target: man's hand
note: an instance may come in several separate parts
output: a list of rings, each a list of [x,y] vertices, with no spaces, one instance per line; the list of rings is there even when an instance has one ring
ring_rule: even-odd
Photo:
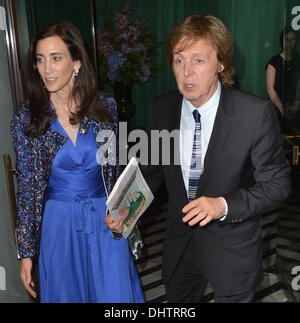
[[[182,219],[184,223],[188,223],[191,227],[192,226],[198,223],[200,226],[204,226],[213,220],[221,219],[226,213],[226,208],[224,200],[221,198],[212,198],[203,196],[192,201],[183,208],[182,211],[185,215]]]

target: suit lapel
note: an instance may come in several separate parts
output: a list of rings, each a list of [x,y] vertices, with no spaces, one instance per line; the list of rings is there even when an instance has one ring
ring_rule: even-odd
[[[176,187],[176,192],[178,193],[178,197],[185,197],[184,205],[188,203],[188,199],[187,194],[185,188],[180,162],[177,164],[174,163],[174,157],[178,155],[180,159],[180,145],[178,140],[178,145],[171,145],[170,151],[171,161],[171,165],[170,170],[172,173],[172,177],[174,180],[174,187]],[[172,103],[172,108],[174,112],[169,114],[170,117],[168,121],[168,129],[170,133],[174,130],[180,130],[180,122],[181,118],[182,102],[183,98],[181,94],[176,96],[176,100]]]
[[[176,129],[177,130],[181,129],[180,128],[180,124],[181,112],[182,101],[183,97],[177,93],[175,94],[177,94],[174,100],[170,105],[170,111],[168,114],[169,118],[168,119],[168,129],[170,132]]]
[[[230,130],[230,117],[234,111],[233,102],[230,89],[222,86],[221,95],[220,101],[211,137],[209,143],[204,162],[204,170],[200,178],[196,196],[197,197],[201,196],[205,187],[207,181],[211,172],[221,153],[228,134]]]

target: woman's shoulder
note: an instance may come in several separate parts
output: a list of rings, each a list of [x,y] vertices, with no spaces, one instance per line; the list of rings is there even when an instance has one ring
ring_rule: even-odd
[[[26,135],[26,130],[28,127],[30,123],[30,113],[28,108],[25,104],[16,108],[16,109],[13,116],[11,121],[11,125],[10,129],[13,141],[15,145],[19,146],[23,146],[28,144],[33,141]]]
[[[118,120],[118,113],[117,104],[115,98],[111,95],[105,92],[101,91],[100,90],[97,94],[98,98],[107,106],[108,110],[112,117],[115,122]]]
[[[99,98],[104,102],[109,105],[113,104],[115,99],[114,98],[112,95],[106,92],[102,91],[98,91],[97,94],[98,98]]]
[[[279,66],[280,68],[282,65],[282,63],[283,59],[280,54],[278,54],[274,56],[269,59],[268,64],[271,65],[276,68]]]

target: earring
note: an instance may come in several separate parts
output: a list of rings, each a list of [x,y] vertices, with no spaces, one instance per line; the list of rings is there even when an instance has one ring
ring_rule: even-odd
[[[77,67],[75,70],[75,77],[78,77],[79,73],[79,69]]]

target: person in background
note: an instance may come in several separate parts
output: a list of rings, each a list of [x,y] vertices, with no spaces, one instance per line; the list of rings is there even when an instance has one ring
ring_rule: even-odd
[[[285,117],[289,118],[289,114],[297,108],[297,100],[299,100],[300,89],[299,85],[300,71],[300,62],[299,57],[296,52],[296,32],[291,27],[287,27],[280,33],[280,38],[281,52],[275,56],[271,58],[266,66],[266,89],[270,99],[277,109],[277,113],[283,127],[285,127],[284,122]]]
[[[118,125],[117,108],[114,98],[98,91],[94,73],[80,34],[73,24],[63,21],[47,26],[35,36],[31,43],[28,55],[28,73],[32,80],[31,92],[28,103],[18,108],[13,118],[11,129],[15,149],[18,187],[17,198],[18,202],[17,233],[18,246],[21,259],[21,278],[26,289],[34,297],[38,297],[31,275],[33,259],[38,257],[40,278],[40,302],[104,302],[108,303],[145,302],[133,260],[130,253],[127,240],[120,235],[123,229],[122,220],[113,223],[110,231],[105,224],[104,219],[107,214],[106,203],[107,196],[111,191],[120,173],[120,168],[117,163],[101,165],[96,161],[97,151],[103,143],[98,139],[102,132],[112,131],[118,136]]]

